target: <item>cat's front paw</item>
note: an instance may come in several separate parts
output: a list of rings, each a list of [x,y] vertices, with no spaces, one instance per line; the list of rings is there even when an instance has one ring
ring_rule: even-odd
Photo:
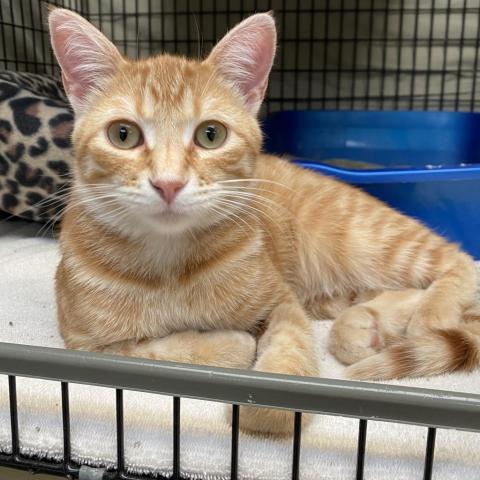
[[[201,332],[192,330],[173,333],[165,337],[147,339],[140,341],[130,340],[118,342],[102,348],[102,352],[158,360],[214,366],[249,369],[255,360],[256,352],[256,341],[254,337],[245,331],[223,330],[207,331]]]
[[[170,335],[177,340],[178,346],[174,349],[170,345],[170,351],[186,350],[190,349],[188,363],[222,367],[247,369],[251,367],[255,359],[256,353],[256,341],[254,337],[248,333],[243,331],[229,330],[212,330],[214,331],[194,332],[182,332]]]
[[[257,343],[255,338],[249,333],[242,331],[235,331],[223,330],[225,331],[209,332],[212,351],[216,351],[218,356],[217,363],[218,366],[243,369],[250,369],[256,358]]]
[[[293,434],[294,428],[294,412],[283,410],[245,406],[240,406],[240,420],[239,424],[241,430],[250,433],[256,433],[285,436]],[[225,410],[227,421],[230,425],[232,420],[232,409],[230,405]],[[312,415],[308,414],[302,414],[302,425],[304,426],[311,421]]]

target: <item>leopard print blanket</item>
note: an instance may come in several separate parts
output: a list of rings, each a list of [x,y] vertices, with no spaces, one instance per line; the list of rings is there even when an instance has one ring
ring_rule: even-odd
[[[70,138],[73,126],[73,115],[63,89],[61,82],[53,77],[29,73],[2,71],[0,75],[0,210],[12,215],[37,221],[54,221],[60,218],[65,192],[70,182],[70,167],[72,163],[72,148]]]

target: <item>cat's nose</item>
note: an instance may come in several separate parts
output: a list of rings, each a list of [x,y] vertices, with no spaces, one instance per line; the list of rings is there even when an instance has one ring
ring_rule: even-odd
[[[167,204],[171,204],[174,200],[178,194],[184,187],[187,183],[181,179],[164,179],[160,177],[151,179],[150,178],[150,182],[153,188],[158,192],[161,197]]]

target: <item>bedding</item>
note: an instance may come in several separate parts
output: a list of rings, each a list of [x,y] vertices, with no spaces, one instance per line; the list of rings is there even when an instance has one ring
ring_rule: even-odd
[[[33,223],[2,220],[0,224],[0,341],[62,348],[63,344],[56,325],[53,281],[56,264],[59,259],[56,239]],[[131,472],[172,474],[172,398],[165,396],[126,391],[124,395],[126,462]],[[222,406],[218,403],[181,399],[181,474],[194,479],[217,480],[229,478],[231,431],[224,418]],[[73,459],[95,465],[114,466],[116,461],[115,426],[115,390],[71,384],[70,393]],[[355,478],[358,420],[318,414],[302,434],[300,476],[304,480]],[[384,479],[408,480],[422,478],[427,429],[424,427],[369,421],[368,426],[364,477],[369,480]],[[60,385],[55,382],[18,378],[19,429],[22,453],[52,459],[62,459],[62,437]],[[241,433],[239,448],[239,479],[282,480],[291,477],[292,438],[282,440],[249,435]],[[470,480],[478,479],[480,470],[480,433],[439,429],[437,433],[433,477],[437,480],[460,478]],[[480,393],[480,369],[471,373],[458,373],[422,379],[408,379],[389,383],[428,388]],[[331,321],[318,321],[315,326],[322,376],[341,379],[343,368],[326,350],[326,340]],[[11,451],[7,377],[0,376],[0,451]]]
[[[70,178],[70,167],[73,156],[70,137],[73,127],[73,115],[60,80],[50,76],[21,72],[2,71],[0,75],[0,210],[15,216],[42,222],[57,219],[63,206],[62,195],[68,187]]]

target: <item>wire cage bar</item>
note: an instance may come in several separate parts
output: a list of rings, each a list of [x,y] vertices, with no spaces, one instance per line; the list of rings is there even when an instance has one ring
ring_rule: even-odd
[[[434,454],[436,433],[436,429],[431,427],[428,430],[426,449],[425,459],[424,474],[424,480],[429,480],[432,478],[433,466]]]
[[[69,387],[67,382],[61,382],[62,410],[63,443],[63,469],[66,476],[72,473],[71,448],[70,421],[69,393]]]
[[[366,445],[367,424],[367,420],[363,419],[359,419],[359,429],[358,438],[357,455],[356,480],[363,480],[364,470],[365,451]]]
[[[375,0],[158,0],[138,0],[131,2],[120,0],[56,0],[49,3],[77,11],[97,26],[117,45],[121,52],[133,58],[142,57],[160,52],[176,53],[193,57],[205,55],[222,35],[243,18],[256,11],[274,11],[279,33],[278,52],[271,78],[265,109],[269,111],[292,109],[396,109],[473,111],[480,108],[478,68],[478,54],[480,43],[480,4],[475,0],[407,0],[397,1]],[[0,68],[58,75],[59,71],[50,49],[46,25],[46,12],[41,0],[0,0]]]
[[[293,448],[292,471],[292,480],[299,480],[300,453],[301,441],[302,414],[301,412],[300,412],[295,412],[294,420],[293,443]]]
[[[240,409],[239,405],[233,404],[232,407],[232,429],[231,452],[231,475],[230,473],[231,480],[238,480],[238,457],[239,435],[239,419]]]

